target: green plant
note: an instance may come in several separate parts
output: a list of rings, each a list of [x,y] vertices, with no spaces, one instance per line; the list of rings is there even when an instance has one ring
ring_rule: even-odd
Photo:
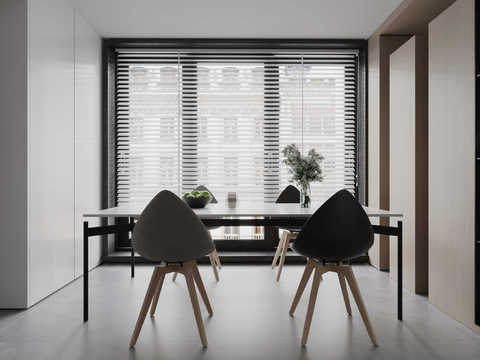
[[[311,182],[319,182],[323,181],[323,176],[322,163],[325,158],[314,149],[310,149],[305,157],[304,155],[303,157],[296,144],[289,144],[281,151],[285,158],[282,162],[287,166],[288,172],[291,176],[289,182],[295,183],[305,193],[307,193]]]
[[[207,191],[201,191],[203,192],[197,191],[195,191],[191,193],[188,192],[184,194],[184,197],[187,198],[207,198],[211,197],[211,194]]]

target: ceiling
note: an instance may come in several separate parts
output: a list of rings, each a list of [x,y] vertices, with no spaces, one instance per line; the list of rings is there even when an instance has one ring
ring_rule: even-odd
[[[88,23],[104,38],[246,38],[250,39],[261,38],[294,39],[366,39],[380,26],[403,0],[227,0],[178,0],[174,1],[158,0],[67,0]]]

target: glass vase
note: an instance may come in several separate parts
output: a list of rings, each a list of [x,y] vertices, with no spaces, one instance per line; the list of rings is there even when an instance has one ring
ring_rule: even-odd
[[[310,208],[311,206],[311,190],[309,184],[307,187],[303,188],[301,188],[300,195],[300,202],[301,208]]]

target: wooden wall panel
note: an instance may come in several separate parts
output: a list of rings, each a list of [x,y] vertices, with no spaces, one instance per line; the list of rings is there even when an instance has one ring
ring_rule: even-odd
[[[389,91],[388,83],[389,75],[388,61],[389,55],[408,39],[408,35],[402,40],[403,35],[427,34],[428,24],[456,0],[404,0],[397,8],[371,36],[368,40],[368,89],[368,163],[367,179],[368,183],[367,205],[375,207],[389,208],[389,194],[388,175],[389,171],[388,154],[388,119],[389,105],[384,94]],[[382,270],[389,270],[389,238],[385,236],[376,236],[375,244],[369,252],[370,261],[372,265]],[[384,134],[387,130],[387,140],[381,137],[380,132]],[[382,224],[387,225],[389,220],[384,219]],[[386,63],[380,59],[387,57]],[[380,159],[381,153],[385,156]]]
[[[403,10],[399,13],[397,17],[385,26],[381,33],[384,35],[409,34],[418,34],[428,35],[428,24],[457,0],[406,0],[397,8],[396,12],[403,5]]]
[[[368,91],[368,206],[388,210],[389,206],[389,83],[389,69],[390,55],[411,37],[409,36],[373,36],[369,40]],[[389,270],[389,236],[375,235],[375,242],[368,254],[372,265],[381,270]],[[388,225],[388,218],[371,221],[375,224]]]
[[[474,178],[475,125],[474,26],[474,0],[459,0],[429,24],[429,32],[429,274],[429,301],[438,308],[479,333],[480,327],[474,325]]]
[[[403,213],[404,231],[403,254],[404,286],[415,293],[428,293],[428,175],[427,167],[428,157],[428,48],[426,36],[418,35],[411,38],[390,56],[390,209]],[[390,241],[390,275],[393,279],[397,280],[397,237],[392,237]],[[391,225],[396,226],[398,219],[393,219]]]
[[[368,140],[367,144],[368,166],[367,205],[373,207],[379,207],[380,203],[380,195],[379,191],[380,185],[380,166],[379,162],[380,140],[379,132],[380,123],[379,118],[380,66],[380,40],[379,36],[374,36],[368,40],[368,119],[367,136]],[[381,263],[380,259],[385,259],[385,256],[381,256],[385,241],[381,243],[379,235],[375,235],[375,241],[373,246],[369,251],[369,259],[371,264],[380,270],[384,270],[388,269],[388,262]],[[379,219],[372,219],[372,223],[379,225]]]

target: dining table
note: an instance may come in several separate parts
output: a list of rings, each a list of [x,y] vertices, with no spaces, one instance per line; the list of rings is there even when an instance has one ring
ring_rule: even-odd
[[[301,228],[322,204],[318,203],[311,203],[309,208],[303,208],[298,204],[267,203],[257,202],[243,202],[234,208],[230,208],[222,203],[210,204],[203,208],[192,209],[203,223],[206,226],[218,227],[223,226],[271,226]],[[83,316],[85,322],[89,320],[89,237],[98,236],[134,231],[135,222],[149,203],[137,202],[84,213],[83,236]],[[391,236],[397,239],[397,318],[402,321],[403,315],[403,265],[403,250],[402,220],[403,214],[397,212],[384,210],[363,206],[365,212],[369,218],[391,218],[389,226],[381,225],[372,225],[374,233]],[[89,227],[89,220],[93,218],[106,218],[111,219],[126,218],[130,219],[127,223],[102,225]],[[131,276],[134,277],[135,271],[135,253],[132,246],[131,253]]]

